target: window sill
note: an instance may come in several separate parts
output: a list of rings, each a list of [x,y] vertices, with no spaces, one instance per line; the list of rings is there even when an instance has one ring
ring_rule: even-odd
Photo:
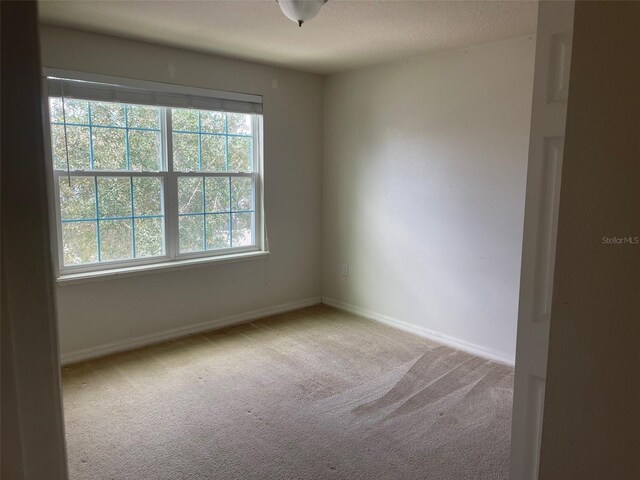
[[[206,257],[151,264],[95,271],[70,274],[64,274],[56,279],[56,283],[61,286],[71,285],[81,283],[104,280],[112,280],[118,278],[186,269],[213,264],[233,263],[266,257],[271,254],[268,250],[253,252],[235,254],[216,257]]]

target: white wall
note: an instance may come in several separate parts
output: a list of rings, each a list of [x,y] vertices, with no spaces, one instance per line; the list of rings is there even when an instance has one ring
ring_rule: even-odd
[[[260,94],[264,97],[265,203],[271,256],[239,263],[211,264],[191,269],[57,287],[60,345],[63,354],[214,320],[263,308],[320,297],[322,116],[322,77],[117,38],[45,26],[41,28],[42,60],[44,66],[223,90]]]
[[[328,77],[325,83],[323,190],[323,297],[384,319],[408,323],[417,331],[433,331],[468,347],[510,361],[514,360],[526,170],[532,93],[535,40],[524,37]],[[340,276],[341,263],[349,264],[349,277]]]

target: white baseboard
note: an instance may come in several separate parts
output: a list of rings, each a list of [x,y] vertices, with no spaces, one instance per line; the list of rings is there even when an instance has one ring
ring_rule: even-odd
[[[321,297],[313,297],[306,299],[286,303],[232,315],[193,325],[167,330],[157,333],[150,334],[79,350],[68,352],[61,355],[61,364],[65,365],[120,352],[126,351],[183,337],[194,334],[248,322],[253,320],[319,304],[321,303]]]
[[[372,320],[409,332],[462,351],[490,360],[511,366],[515,365],[515,359],[511,357],[506,353],[494,350],[462,340],[447,335],[424,327],[415,325],[348,303],[338,300],[326,297],[322,297],[322,303],[366,318]]]

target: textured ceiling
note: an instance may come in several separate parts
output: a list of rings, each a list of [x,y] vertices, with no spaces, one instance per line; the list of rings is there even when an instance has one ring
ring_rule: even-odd
[[[64,26],[271,64],[317,73],[329,73],[425,55],[431,53],[535,33],[537,3],[529,1],[376,1],[330,0],[315,18],[300,28],[281,13],[275,0],[256,0],[164,1],[40,0],[40,14],[42,23]]]

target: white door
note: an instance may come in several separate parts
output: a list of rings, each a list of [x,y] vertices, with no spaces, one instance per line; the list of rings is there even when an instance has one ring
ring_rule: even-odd
[[[530,142],[527,178],[521,279],[517,339],[511,448],[511,480],[533,480],[538,478],[539,455],[541,438],[548,351],[548,341],[557,231],[557,221],[569,79],[574,7],[574,1],[541,1],[539,5]]]

